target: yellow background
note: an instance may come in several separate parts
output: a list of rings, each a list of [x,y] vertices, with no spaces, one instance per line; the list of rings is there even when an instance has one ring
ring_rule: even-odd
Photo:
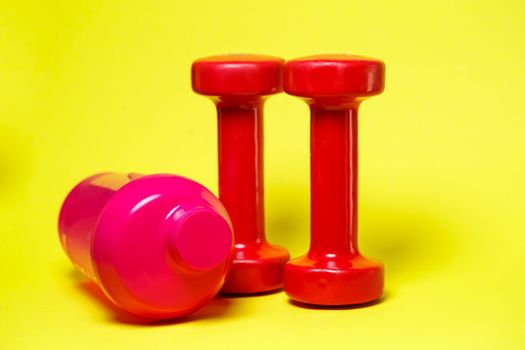
[[[525,3],[521,1],[303,1],[271,0],[263,2],[178,0],[174,1],[1,1],[0,12],[0,349],[39,348],[300,349],[448,349],[452,348],[525,349],[525,114]],[[383,58],[388,68],[386,93],[363,103],[360,118],[360,244],[363,252],[386,263],[386,294],[381,303],[369,307],[334,310],[305,309],[290,304],[284,293],[255,297],[221,298],[184,321],[141,326],[97,299],[97,290],[80,278],[61,249],[55,229],[59,208],[68,190],[84,177],[100,171],[172,172],[191,177],[217,192],[216,119],[212,103],[190,91],[190,64],[197,57],[230,52],[255,52],[291,58],[318,53],[345,52]],[[295,98],[279,94],[266,104],[266,220],[269,239],[288,247],[294,257],[306,251],[309,237],[309,121],[307,105]]]

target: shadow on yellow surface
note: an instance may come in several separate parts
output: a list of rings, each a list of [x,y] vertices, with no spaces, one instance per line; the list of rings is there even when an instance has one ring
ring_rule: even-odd
[[[362,245],[364,255],[381,260],[385,266],[386,285],[391,288],[425,277],[449,264],[454,258],[461,245],[452,231],[445,215],[437,210],[433,212],[418,211],[417,206],[405,211],[391,207],[375,208],[368,203],[362,208],[363,216],[368,219],[363,223],[361,231],[362,239],[366,244]]]
[[[197,321],[206,319],[226,317],[230,313],[234,311],[234,307],[235,301],[224,297],[216,297],[207,305],[194,313],[182,318],[174,320],[157,321],[141,318],[125,311],[119,308],[110,301],[99,287],[95,283],[85,279],[76,271],[71,271],[70,277],[74,282],[79,292],[87,296],[96,307],[103,309],[107,316],[106,320],[110,322],[114,322],[131,325],[156,327],[159,326],[167,326]]]

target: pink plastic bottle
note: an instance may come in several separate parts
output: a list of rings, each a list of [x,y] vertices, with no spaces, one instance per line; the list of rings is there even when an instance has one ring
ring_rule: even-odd
[[[167,319],[187,315],[208,303],[221,288],[231,264],[231,255],[233,247],[232,225],[225,209],[216,196],[200,184],[186,178],[174,175],[154,175],[144,176],[136,174],[102,173],[88,178],[81,182],[70,192],[62,206],[59,219],[60,240],[67,255],[81,272],[96,283],[115,304],[133,314],[150,319]]]

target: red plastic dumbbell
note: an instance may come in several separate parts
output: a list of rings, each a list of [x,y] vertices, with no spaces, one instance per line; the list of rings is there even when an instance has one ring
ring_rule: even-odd
[[[263,105],[266,98],[270,95],[282,92],[282,70],[284,62],[281,58],[256,55],[224,55],[199,59],[192,64],[192,85],[195,92],[203,95],[210,96],[216,105],[218,114],[219,172],[219,190],[220,198],[228,211],[234,228],[235,242],[235,249],[232,267],[222,291],[228,293],[258,293],[277,289],[282,286],[282,277],[284,265],[289,260],[289,254],[285,249],[268,243],[265,238],[264,215],[263,141]]]
[[[344,305],[364,303],[378,299],[382,296],[384,280],[383,265],[360,254],[357,243],[357,112],[360,103],[369,96],[380,94],[384,88],[384,63],[376,59],[346,55],[319,55],[288,61],[284,69],[284,90],[289,94],[300,97],[309,104],[311,111],[311,245],[307,255],[292,260],[285,266],[284,279],[284,290],[292,299],[309,304],[326,305]]]

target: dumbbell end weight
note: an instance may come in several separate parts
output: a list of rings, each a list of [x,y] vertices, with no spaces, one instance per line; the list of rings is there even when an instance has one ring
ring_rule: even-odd
[[[381,263],[358,254],[351,256],[328,257],[323,259],[314,259],[306,255],[292,260],[285,266],[284,283],[284,288],[288,296],[295,300],[308,304],[333,306],[359,304],[370,302],[378,299],[383,295],[384,275],[384,269]]]

